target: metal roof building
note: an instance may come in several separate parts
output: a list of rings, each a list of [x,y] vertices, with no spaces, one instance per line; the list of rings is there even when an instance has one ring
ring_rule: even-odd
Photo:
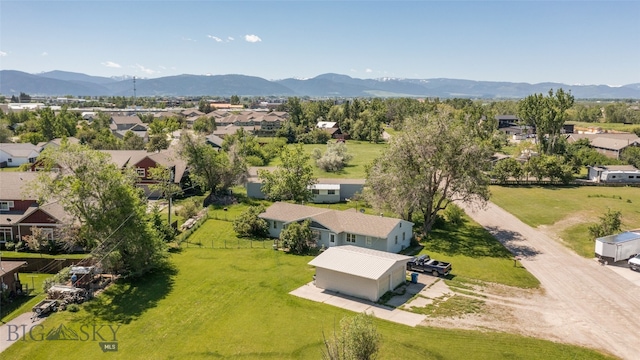
[[[407,256],[381,251],[373,250],[350,245],[331,247],[312,260],[309,264],[316,267],[315,285],[320,288],[372,301],[376,301],[388,291],[392,291],[399,285],[406,281],[406,263],[412,258]]]

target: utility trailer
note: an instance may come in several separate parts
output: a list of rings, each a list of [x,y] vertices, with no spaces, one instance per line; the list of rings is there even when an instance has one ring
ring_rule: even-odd
[[[640,229],[638,229],[617,234],[601,237],[596,239],[595,244],[595,255],[602,263],[606,264],[628,259],[639,253],[640,255]]]

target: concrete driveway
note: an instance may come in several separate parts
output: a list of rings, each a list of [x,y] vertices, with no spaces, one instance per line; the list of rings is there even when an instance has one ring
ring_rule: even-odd
[[[372,314],[378,318],[414,327],[421,323],[427,317],[424,315],[417,314],[365,300],[352,297],[319,288],[311,282],[297,289],[293,290],[290,294],[299,297],[314,301],[323,303],[360,313],[364,312],[368,314]]]

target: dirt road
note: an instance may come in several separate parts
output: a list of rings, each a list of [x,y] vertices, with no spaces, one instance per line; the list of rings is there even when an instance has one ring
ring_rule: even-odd
[[[512,309],[508,314],[500,310],[491,315],[480,318],[449,319],[451,325],[472,328],[488,328],[508,331],[601,350],[629,360],[640,358],[640,333],[638,329],[640,322],[640,286],[594,260],[582,258],[545,233],[527,225],[494,204],[489,203],[485,209],[476,211],[465,209],[472,218],[487,229],[514,253],[521,257],[521,264],[541,282],[541,291],[511,291],[487,293],[487,304]],[[640,273],[632,274],[640,279]]]

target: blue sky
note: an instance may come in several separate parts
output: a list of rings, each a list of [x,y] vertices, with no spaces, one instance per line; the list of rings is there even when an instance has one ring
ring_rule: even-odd
[[[359,78],[449,78],[511,82],[621,85],[640,82],[640,1],[261,1],[23,1],[0,0],[0,69],[35,73],[54,70],[74,71],[99,76],[133,75],[148,78],[185,74],[243,74],[272,80],[292,77],[307,78],[326,73],[337,73]]]

